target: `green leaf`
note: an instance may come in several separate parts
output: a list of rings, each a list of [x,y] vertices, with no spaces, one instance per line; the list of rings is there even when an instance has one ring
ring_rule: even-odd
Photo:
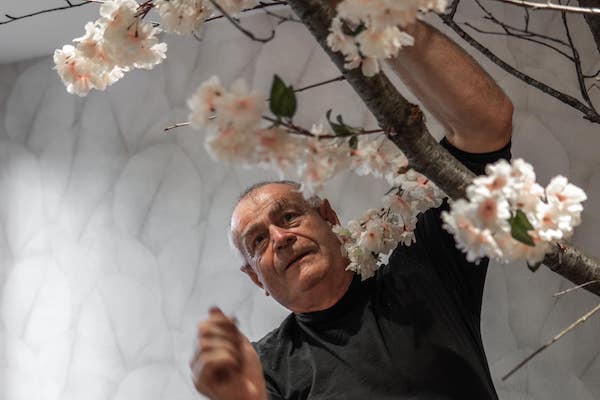
[[[528,262],[527,261],[527,266],[530,271],[535,272],[537,271],[542,264],[542,262],[538,262],[533,264],[531,264]]]
[[[287,86],[281,78],[275,74],[272,84],[269,103],[271,112],[278,117],[283,117],[292,118],[296,112],[297,104],[296,96],[292,86]]]
[[[520,242],[530,246],[535,246],[533,239],[529,234],[528,231],[534,229],[524,212],[519,209],[516,211],[515,215],[508,219],[511,227],[511,234],[514,239]]]
[[[349,147],[354,150],[358,149],[357,148],[358,142],[358,138],[355,134],[354,136],[351,136],[349,140]]]
[[[335,134],[338,136],[351,136],[355,135],[360,132],[358,129],[348,125],[344,123],[343,119],[341,115],[336,116],[337,123],[331,120],[331,114],[332,110],[330,108],[326,113],[327,120]]]

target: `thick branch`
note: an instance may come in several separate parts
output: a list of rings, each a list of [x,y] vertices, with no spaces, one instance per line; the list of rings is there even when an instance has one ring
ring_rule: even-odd
[[[325,42],[334,11],[319,0],[287,0],[290,6],[311,32],[373,114],[382,128],[391,128],[395,133],[389,137],[404,153],[413,167],[433,181],[453,199],[464,197],[466,187],[475,176],[436,142],[437,141],[430,135],[424,122],[423,115],[417,106],[410,103],[400,94],[383,73],[370,78],[364,77],[359,69],[345,70],[343,55],[332,52]],[[561,244],[544,261],[548,267],[576,284],[581,284],[594,280],[600,279],[600,260],[586,256],[573,247]],[[585,288],[600,296],[600,285],[589,285]]]
[[[341,53],[333,53],[326,44],[326,39],[332,16],[333,10],[317,0],[296,0],[288,2],[297,15],[309,29],[316,39],[362,99],[384,129],[389,128],[398,133],[390,137],[404,152],[408,158],[411,165],[420,172],[429,177],[436,177],[436,180],[443,183],[440,187],[452,197],[460,197],[464,192],[467,183],[473,176],[471,172],[453,158],[446,150],[439,146],[433,137],[429,134],[424,122],[422,113],[416,105],[411,104],[398,93],[396,89],[384,74],[379,74],[371,78],[364,77],[359,69],[347,70],[343,67],[344,59]]]

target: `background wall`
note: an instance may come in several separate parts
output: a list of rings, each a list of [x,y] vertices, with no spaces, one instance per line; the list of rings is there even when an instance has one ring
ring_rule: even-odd
[[[278,26],[276,39],[264,45],[248,40],[224,22],[209,24],[201,43],[191,38],[169,38],[168,60],[151,72],[132,72],[105,93],[93,93],[84,99],[68,95],[53,68],[51,57],[0,65],[0,398],[8,400],[146,400],[198,398],[189,379],[188,365],[197,324],[214,303],[239,319],[242,330],[255,340],[276,326],[287,313],[253,286],[238,270],[239,264],[227,246],[226,227],[235,196],[251,182],[273,176],[269,171],[241,169],[213,162],[203,148],[204,133],[184,128],[165,134],[161,128],[188,119],[185,101],[199,83],[217,73],[225,83],[244,76],[254,87],[267,90],[275,71],[297,87],[336,77],[338,73],[301,24],[289,23]],[[498,378],[537,347],[599,301],[583,290],[554,299],[552,294],[571,285],[544,268],[532,275],[522,264],[490,266],[482,322],[488,357],[501,399],[600,399],[600,317],[593,318],[504,383]],[[574,241],[589,253],[598,256],[600,209],[599,126],[585,122],[578,113],[516,80],[486,61],[481,62],[507,92],[515,104],[513,154],[534,163],[541,183],[561,172],[588,192],[583,225],[577,229]],[[500,56],[527,72],[577,97],[577,86],[572,66],[545,50],[495,36],[486,42]],[[322,118],[326,109],[333,108],[351,123],[373,125],[373,119],[345,83],[336,83],[301,94],[299,121],[308,125]],[[382,182],[347,175],[336,179],[327,189],[328,196],[345,221],[377,201],[386,189]],[[583,19],[574,16],[572,25],[582,50],[596,65],[585,65],[589,73],[600,66],[597,53]],[[245,17],[244,24],[258,34],[268,32],[273,24],[266,16]],[[558,14],[545,13],[539,26],[550,32],[561,31]],[[431,129],[439,138],[443,133],[433,120]],[[473,15],[472,9],[463,10],[463,20]],[[508,8],[500,13],[516,13]]]

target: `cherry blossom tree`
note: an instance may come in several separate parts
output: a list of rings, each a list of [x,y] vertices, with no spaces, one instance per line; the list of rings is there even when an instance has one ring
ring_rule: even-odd
[[[391,186],[379,207],[368,210],[345,226],[333,227],[350,262],[348,268],[366,278],[373,274],[384,255],[400,244],[409,245],[413,242],[417,216],[431,207],[438,207],[445,195],[452,199],[451,211],[443,214],[444,225],[455,237],[458,246],[472,262],[488,256],[504,263],[522,258],[533,271],[543,263],[552,270],[600,296],[600,261],[583,253],[566,242],[580,221],[586,194],[562,176],[555,177],[545,188],[537,184],[532,166],[523,160],[503,161],[487,167],[486,176],[476,177],[437,143],[429,133],[420,109],[408,101],[391,83],[381,69],[382,61],[397,56],[402,47],[413,45],[413,38],[403,29],[424,12],[439,12],[444,22],[460,34],[463,29],[452,19],[459,0],[448,5],[445,0],[343,0],[336,7],[319,0],[291,0],[266,3],[249,0],[148,0],[140,4],[134,0],[107,0],[70,3],[61,9],[100,2],[100,18],[85,25],[85,34],[54,52],[56,69],[69,93],[85,97],[91,90],[104,90],[134,69],[151,69],[167,56],[167,45],[159,40],[161,31],[179,35],[196,34],[208,20],[227,17],[231,24],[254,40],[267,41],[274,36],[259,38],[243,28],[236,17],[245,10],[289,5],[297,17],[276,15],[282,23],[292,19],[304,23],[338,68],[342,76],[319,84],[345,79],[350,84],[376,118],[380,128],[373,130],[348,125],[341,115],[332,116],[331,110],[324,112],[325,119],[308,128],[296,125],[293,120],[298,106],[294,88],[275,75],[269,94],[255,91],[240,79],[226,88],[216,76],[203,83],[189,98],[189,121],[166,129],[187,125],[207,131],[206,148],[211,157],[221,161],[275,169],[282,174],[296,174],[303,192],[309,197],[315,194],[337,173],[350,169],[359,175],[371,175],[385,180]],[[577,103],[548,86],[513,72],[510,66],[498,64],[520,78],[579,110],[592,122],[600,122],[595,107],[587,95],[585,80],[595,80],[599,74],[586,76],[581,73],[579,57],[569,38],[574,61],[586,104]],[[539,39],[528,30],[506,25],[484,9],[488,18],[501,27],[506,35]],[[545,6],[563,12],[582,12],[596,17],[600,9],[569,7],[549,3]],[[595,19],[587,19],[596,39],[600,42]],[[150,22],[146,16],[157,11],[161,23]],[[517,0],[502,0],[515,2],[526,7],[536,6]],[[471,37],[462,36],[472,45],[481,50]],[[22,18],[7,16],[9,22]]]

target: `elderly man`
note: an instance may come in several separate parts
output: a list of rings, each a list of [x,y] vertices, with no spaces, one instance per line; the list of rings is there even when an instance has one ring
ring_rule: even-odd
[[[399,246],[375,276],[364,281],[345,269],[349,261],[342,255],[339,242],[330,227],[339,220],[326,199],[314,205],[303,198],[292,182],[255,185],[240,198],[231,218],[231,238],[246,262],[241,268],[255,284],[292,312],[279,327],[252,345],[237,328],[235,322],[215,307],[199,326],[197,350],[190,364],[196,389],[211,399],[226,400],[309,399],[497,399],[480,337],[480,309],[487,264],[471,265],[456,248],[452,237],[441,229],[440,209],[432,209],[420,217],[416,230],[417,242],[409,247]],[[441,144],[476,173],[482,173],[485,165],[500,158],[510,158],[512,105],[502,91],[474,61],[444,35],[423,23],[417,23],[409,29],[415,38],[415,46],[405,50],[390,64],[394,70],[441,122],[447,131]]]

